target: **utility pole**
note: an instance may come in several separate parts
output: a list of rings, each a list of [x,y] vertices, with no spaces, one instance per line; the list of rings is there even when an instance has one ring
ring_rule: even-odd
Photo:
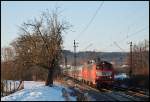
[[[143,64],[142,57],[142,48],[140,46],[140,65],[141,63],[140,67],[143,68]]]
[[[132,42],[130,42],[130,68],[129,75],[131,79],[132,73]]]
[[[65,56],[65,74],[67,75],[68,74],[67,63],[67,56]]]
[[[77,44],[79,44],[75,42],[75,39],[74,41],[74,47],[73,45],[74,49],[74,78],[75,80],[75,76],[76,64],[76,47],[78,47]]]
[[[65,56],[65,66],[67,70],[67,56]]]
[[[145,53],[146,51],[147,44],[146,46],[146,39],[145,42]]]
[[[93,53],[91,57],[92,59],[90,60],[94,60],[96,57],[96,52],[97,51],[93,50]]]

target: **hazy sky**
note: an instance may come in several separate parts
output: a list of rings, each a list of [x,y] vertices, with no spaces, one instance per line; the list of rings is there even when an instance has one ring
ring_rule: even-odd
[[[145,39],[149,39],[149,2],[147,1],[104,1],[104,2],[101,8],[97,13],[93,21],[86,30],[82,33],[81,33],[85,28],[90,21],[91,19],[102,2],[103,1],[46,1],[2,1],[1,4],[1,45],[2,47],[7,46],[16,38],[19,36],[18,31],[17,25],[21,25],[23,22],[38,16],[42,13],[41,12],[47,9],[51,10],[55,8],[57,6],[61,7],[61,19],[64,19],[69,22],[73,26],[67,33],[63,34],[64,42],[64,49],[70,50],[73,51],[73,40],[77,40],[78,44],[77,52],[78,51],[86,50],[107,51],[111,52],[116,51],[123,51],[117,47],[113,42],[116,41],[119,46],[125,51],[129,51],[129,46],[128,42],[133,41],[131,42],[136,43]],[[88,45],[92,45],[86,49],[85,49]]]

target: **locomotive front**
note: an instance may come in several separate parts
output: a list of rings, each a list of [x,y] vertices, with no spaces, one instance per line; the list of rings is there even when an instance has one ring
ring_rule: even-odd
[[[104,86],[112,86],[113,85],[114,77],[114,73],[113,69],[112,64],[105,61],[103,61],[101,62],[96,64],[96,85],[98,88]]]

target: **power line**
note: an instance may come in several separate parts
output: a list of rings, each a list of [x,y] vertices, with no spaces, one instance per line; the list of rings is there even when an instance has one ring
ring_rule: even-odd
[[[81,35],[82,34],[86,31],[91,23],[92,23],[98,12],[101,8],[104,2],[103,0],[101,3],[94,14],[92,18],[85,28],[82,30],[83,31],[79,33],[75,39],[78,39]]]
[[[132,36],[139,34],[138,33],[143,31],[147,29],[149,27],[147,26],[131,34],[127,37],[119,41],[120,42],[121,42],[131,37]]]
[[[74,41],[74,47],[73,45],[74,49],[74,77],[75,79],[75,75],[76,71],[75,72],[76,68],[76,56],[77,58],[76,53],[76,49],[78,46],[77,47],[78,42],[77,44],[75,40]]]
[[[149,27],[147,26],[131,34],[127,37],[122,39],[123,40],[117,41],[120,43],[121,43],[127,39],[133,36],[138,34],[138,33],[143,31],[147,29]],[[107,47],[111,46],[113,46],[111,45],[115,42],[112,43],[103,49],[109,48]],[[116,46],[118,46],[117,44]],[[117,43],[118,42],[116,42],[116,43]],[[122,48],[121,47],[121,49],[122,49]]]
[[[88,28],[90,24],[91,24],[95,17],[98,12],[99,8],[100,10],[104,2],[102,2],[98,8],[93,16],[93,18],[91,20],[82,32],[78,35],[76,39],[77,39],[82,35],[80,34],[84,35],[83,34]],[[135,24],[136,23],[132,23],[130,26]],[[129,28],[128,26],[128,30],[127,35],[129,32]],[[109,45],[109,46],[113,46],[111,45],[113,44]],[[127,36],[128,38],[128,35]]]
[[[121,43],[127,39],[135,35],[136,35],[145,30],[149,27],[147,26],[143,28],[133,33],[132,33],[126,37],[119,41],[117,42]],[[115,40],[115,44],[112,40],[112,43],[106,47],[103,49],[105,49],[113,45],[114,44],[120,49],[123,51],[126,51],[124,50],[118,45],[116,41]],[[129,28],[128,29],[129,31]]]
[[[130,42],[130,68],[129,75],[131,78],[132,74],[132,42]]]
[[[90,24],[92,23],[98,12],[98,10],[100,10],[104,2],[102,2],[94,14],[92,18],[88,24],[83,30],[77,37],[76,39],[77,39],[82,35],[83,35],[85,31],[89,28]],[[138,33],[146,29],[147,28],[144,28],[140,30],[129,35],[125,38],[121,40],[121,42],[135,35],[137,35],[137,33]],[[124,50],[117,44],[115,44],[116,46],[122,50]],[[129,33],[129,29],[128,27],[128,32],[126,33]],[[110,46],[112,46],[113,43],[109,45]],[[131,25],[135,24],[136,23],[132,23]],[[120,42],[120,41],[119,40],[119,42]],[[106,48],[107,48],[107,47],[106,46]]]
[[[114,44],[120,49],[124,52],[126,51],[120,47],[117,43],[117,42],[114,41]]]
[[[84,35],[83,34],[88,28],[93,21],[96,16],[98,12],[101,8],[104,2],[103,0],[94,14],[92,18],[85,28],[84,28],[82,32],[80,32],[76,38],[77,39],[82,35],[80,34]]]
[[[90,44],[83,49],[81,50],[85,50],[93,45],[91,42]]]

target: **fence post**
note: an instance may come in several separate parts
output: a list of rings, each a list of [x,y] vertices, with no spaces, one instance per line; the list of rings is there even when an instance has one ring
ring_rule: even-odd
[[[11,80],[10,82],[10,94],[11,92]]]
[[[8,86],[7,83],[7,79],[6,82],[6,96],[7,94],[7,90]]]
[[[4,88],[3,81],[1,81],[1,91],[3,97],[3,92]]]
[[[15,80],[14,82],[14,92],[15,90]]]

